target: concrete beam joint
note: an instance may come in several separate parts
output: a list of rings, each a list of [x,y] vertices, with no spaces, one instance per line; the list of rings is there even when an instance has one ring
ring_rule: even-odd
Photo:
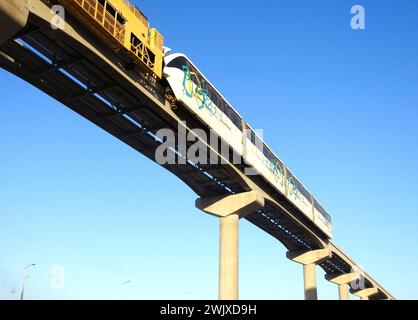
[[[313,250],[307,251],[290,251],[286,253],[287,258],[295,262],[305,265],[318,264],[331,258],[332,256],[331,252],[328,248],[324,248],[324,249]]]
[[[304,286],[305,300],[317,300],[318,296],[317,294],[316,275],[316,264],[320,263],[323,261],[327,260],[332,257],[331,251],[327,248],[315,250],[305,251],[293,251],[287,252],[287,258],[295,262],[299,263],[303,265],[304,279]]]
[[[343,274],[329,274],[325,275],[325,279],[335,284],[339,285],[343,285],[348,284],[359,279],[360,278],[360,274],[358,273],[347,273]]]
[[[10,38],[23,28],[26,24],[29,16],[29,11],[26,6],[27,1],[23,0],[12,0],[14,1],[6,0],[0,0],[0,45]]]
[[[264,207],[265,203],[264,197],[259,193],[255,191],[250,191],[248,192],[218,197],[198,198],[196,201],[196,207],[201,210],[209,214],[222,218],[229,216],[233,214],[238,214],[240,218],[245,217],[259,210]]]
[[[378,289],[373,287],[374,288],[368,288],[360,290],[352,290],[351,288],[350,292],[355,295],[363,299],[367,298],[377,293],[378,293]]]

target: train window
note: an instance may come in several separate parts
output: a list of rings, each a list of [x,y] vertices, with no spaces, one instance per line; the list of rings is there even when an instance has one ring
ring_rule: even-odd
[[[219,105],[217,105],[220,110],[225,114],[227,111],[225,109],[225,105],[222,98],[219,96],[220,95],[216,93],[218,104]]]
[[[215,93],[217,102],[217,106],[223,113],[224,111],[224,106],[223,101],[220,96],[216,93]]]
[[[191,63],[187,61],[187,65],[188,71],[192,74],[192,78],[199,78],[199,75],[191,64]]]
[[[259,151],[263,152],[263,145],[264,145],[262,140],[257,136],[255,136],[255,145]]]
[[[242,119],[235,111],[231,106],[230,109],[232,119],[231,120],[238,129],[242,131]]]
[[[189,80],[191,80],[196,86],[200,86],[202,77],[192,65],[192,64],[183,57],[179,57],[174,60],[179,60],[172,65],[167,65],[170,67],[174,67],[180,69],[184,72],[184,67],[186,67],[188,72],[189,72]]]
[[[183,66],[188,66],[187,60],[183,57],[177,57],[168,63],[167,67],[177,68],[178,69],[183,70]]]
[[[267,144],[263,144],[263,154],[268,160],[269,158],[269,150],[266,145]]]
[[[330,216],[322,206],[314,199],[314,206],[317,211],[321,213],[321,214],[326,220],[330,225],[332,221]]]
[[[296,179],[294,175],[288,170],[287,172],[287,176],[288,182],[289,183],[295,187],[297,191],[298,192],[304,196],[309,203],[311,203],[312,199],[312,196],[298,180],[299,179]]]
[[[205,79],[202,77],[200,80],[200,84],[202,89],[206,91],[209,97],[210,98],[209,87]]]
[[[289,170],[288,168],[287,170],[287,178],[288,184],[293,184],[295,179],[292,174]]]
[[[224,113],[232,122],[231,115],[231,109],[229,105],[224,102],[223,103],[223,107]]]
[[[287,172],[287,176],[288,184],[292,191],[293,188],[293,192],[296,192],[296,194],[302,191],[300,189],[300,184],[299,182],[289,170]]]
[[[210,96],[212,101],[216,106],[217,107],[222,110],[222,106],[219,100],[219,98],[217,94],[213,89],[212,87],[209,88]]]
[[[251,141],[255,146],[255,133],[252,129],[251,132]]]
[[[196,86],[201,88],[201,81],[203,78],[191,64],[189,64],[189,69],[191,73],[191,77],[192,81],[196,84]]]
[[[212,89],[214,92],[214,96],[217,98],[215,98],[217,103],[216,104],[217,107],[223,112],[224,112],[224,106],[223,101],[217,92],[213,89]]]
[[[277,163],[279,166],[279,168],[283,174],[284,170],[284,166],[282,162],[275,156],[274,157],[274,163],[277,167]]]
[[[302,184],[298,181],[298,182],[300,186],[300,190],[302,194],[303,194],[307,201],[308,200],[311,204],[311,194],[306,190]]]
[[[247,139],[251,141],[251,130],[248,126],[248,124],[246,124],[246,133]]]
[[[217,97],[210,86],[208,86],[208,93],[211,100],[214,105],[218,107],[219,104],[218,101]]]
[[[211,112],[214,112],[214,108],[215,106],[218,107],[219,103],[217,99],[217,95],[214,93],[212,88],[210,84],[207,83],[207,87],[206,89],[208,97],[210,100],[210,104],[209,104]]]
[[[196,69],[192,64],[188,62],[188,68],[192,76],[192,81],[195,77],[196,79],[196,81],[194,81],[197,86],[204,90],[207,90],[207,87],[205,79]]]
[[[268,148],[266,144],[264,144],[263,153],[264,155],[271,163],[275,165],[277,161],[277,159],[274,155],[272,151]]]
[[[215,97],[216,102],[216,106],[223,112],[224,112],[224,106],[222,100],[219,95],[218,95],[216,91],[213,90],[213,88],[212,88],[213,94]]]

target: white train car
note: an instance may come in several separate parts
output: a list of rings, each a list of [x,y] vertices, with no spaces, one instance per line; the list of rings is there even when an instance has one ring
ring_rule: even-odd
[[[248,125],[231,105],[202,74],[198,69],[183,53],[165,55],[164,77],[168,82],[177,100],[199,119],[220,136],[240,155],[245,159],[246,163],[254,167],[264,179],[284,195],[320,229],[330,238],[332,237],[332,224],[330,215],[325,210],[283,163]]]

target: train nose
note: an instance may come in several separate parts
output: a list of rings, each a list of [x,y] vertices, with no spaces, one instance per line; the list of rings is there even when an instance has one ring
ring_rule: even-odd
[[[163,49],[164,56],[165,56],[169,55],[172,50],[171,48],[167,47],[164,46]]]

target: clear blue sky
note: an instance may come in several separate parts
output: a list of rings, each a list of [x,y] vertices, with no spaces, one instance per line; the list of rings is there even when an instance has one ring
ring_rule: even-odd
[[[398,298],[418,298],[418,256],[416,246],[418,242],[418,147],[418,3],[414,1],[384,1],[308,0],[244,2],[240,1],[143,1],[134,1],[165,36],[166,45],[189,56],[254,128],[264,129],[265,140],[332,214],[334,227],[334,241]],[[218,221],[194,208],[195,194],[176,178],[119,141],[36,89],[0,69],[1,107],[0,130],[0,298],[16,299],[20,291],[22,268],[25,264],[37,262],[28,280],[27,297],[33,299],[118,299],[120,282],[130,279],[132,283],[124,288],[124,297],[130,299],[217,299],[218,253]],[[285,247],[246,221],[240,223],[240,297],[244,299],[303,299],[302,267],[287,260]],[[366,31],[355,31],[350,28],[350,8],[356,4],[364,4],[366,11]],[[65,290],[50,290],[51,269],[55,264],[65,267]],[[324,280],[322,270],[318,269],[319,299],[337,299],[337,288]]]

